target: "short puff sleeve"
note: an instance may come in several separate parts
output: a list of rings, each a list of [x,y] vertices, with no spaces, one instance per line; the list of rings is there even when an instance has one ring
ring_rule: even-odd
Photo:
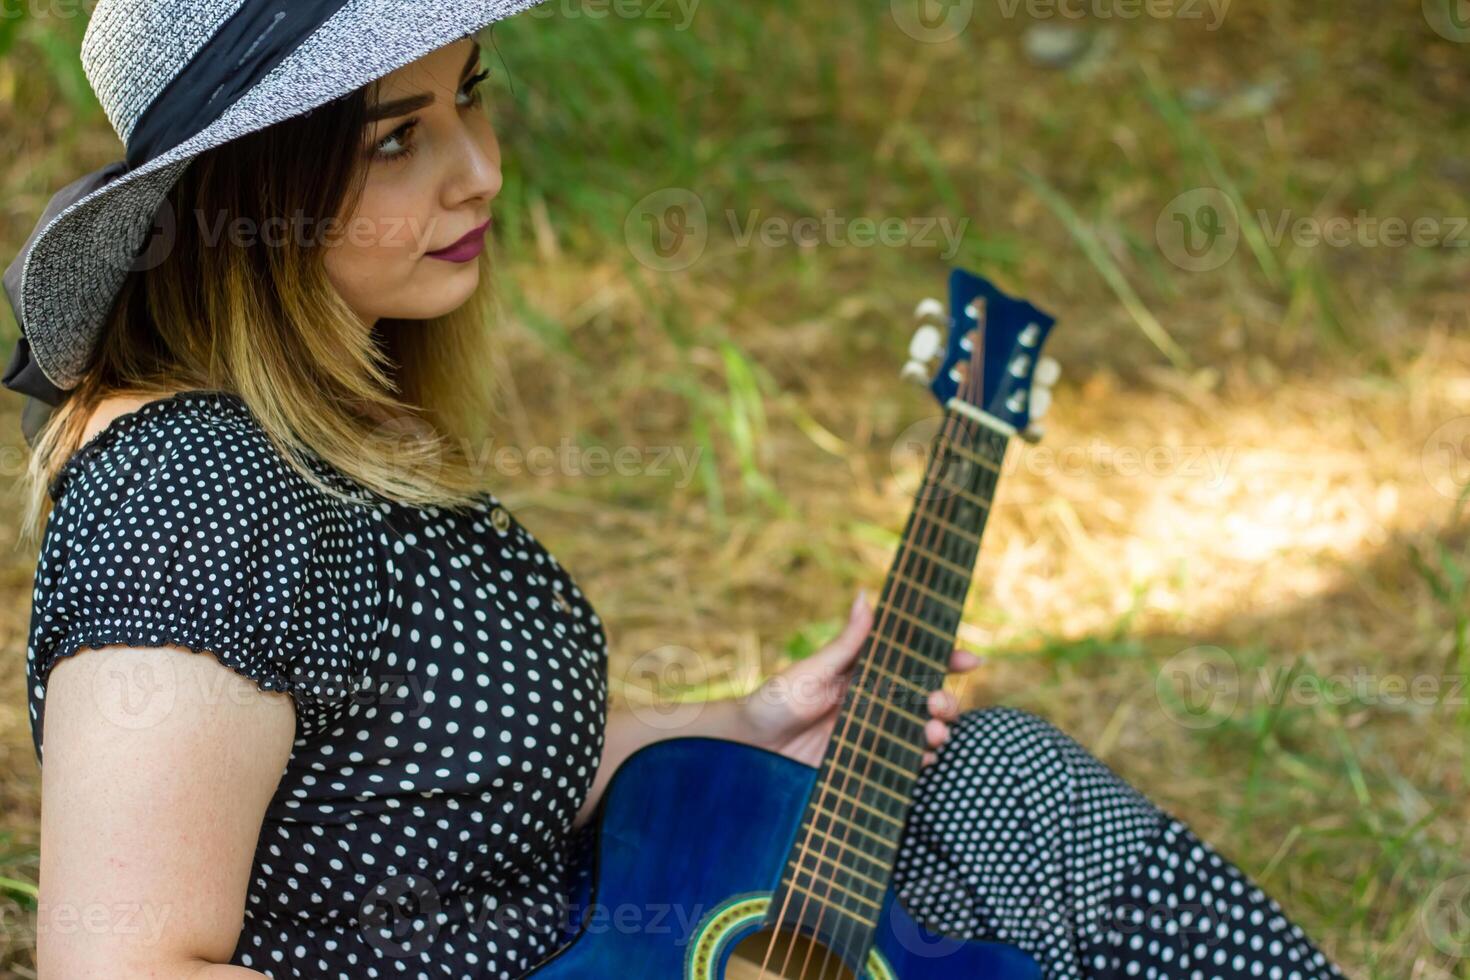
[[[33,735],[38,761],[42,751],[42,704],[49,671],[59,659],[88,647],[176,645],[214,657],[264,690],[288,692],[295,702],[298,740],[329,726],[366,679],[366,667],[374,658],[382,591],[372,529],[363,507],[335,500],[290,468],[241,402],[210,398],[177,398],[154,401],[116,420],[71,458],[51,488],[56,502],[47,523],[35,580],[27,657]]]

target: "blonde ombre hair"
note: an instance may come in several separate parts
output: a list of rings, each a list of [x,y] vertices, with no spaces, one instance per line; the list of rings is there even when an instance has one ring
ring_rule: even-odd
[[[480,255],[480,287],[467,303],[443,317],[424,321],[382,319],[368,331],[327,278],[322,240],[331,238],[323,221],[290,223],[293,216],[335,217],[340,230],[354,213],[368,166],[362,139],[376,82],[336,101],[199,155],[168,195],[177,233],[161,263],[127,273],[84,377],[38,435],[28,464],[23,534],[38,534],[50,511],[49,485],[82,441],[87,421],[104,398],[116,395],[148,396],[201,388],[231,390],[243,399],[291,466],[324,491],[347,500],[296,457],[306,448],[363,486],[407,505],[469,506],[486,485],[467,446],[486,436],[494,411],[489,369],[494,362],[490,327],[498,312],[490,248]],[[243,236],[229,231],[239,219],[257,233]]]

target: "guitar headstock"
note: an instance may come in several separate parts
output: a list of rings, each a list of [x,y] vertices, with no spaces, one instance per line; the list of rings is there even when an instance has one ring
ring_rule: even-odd
[[[956,267],[949,278],[949,314],[937,300],[925,299],[914,311],[920,325],[910,346],[910,357],[902,376],[928,386],[942,407],[948,407],[953,398],[986,416],[1002,430],[1036,441],[1041,431],[1035,424],[1051,405],[1051,389],[1061,375],[1057,361],[1039,354],[1056,320],[1025,301],[1002,292],[988,280]],[[947,341],[941,346],[940,327],[948,329]],[[940,357],[937,369],[930,369],[935,357]]]

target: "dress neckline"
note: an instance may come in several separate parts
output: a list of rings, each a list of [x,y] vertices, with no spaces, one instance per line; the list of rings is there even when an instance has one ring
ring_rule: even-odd
[[[122,434],[168,406],[180,403],[204,399],[229,402],[243,407],[245,403],[237,393],[223,389],[185,389],[147,402],[133,410],[114,417],[88,440],[75,450],[57,472],[48,490],[53,502],[58,500],[63,486],[75,471]]]

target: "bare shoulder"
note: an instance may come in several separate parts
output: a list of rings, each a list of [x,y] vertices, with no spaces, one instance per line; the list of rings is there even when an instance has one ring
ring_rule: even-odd
[[[79,445],[84,445],[119,417],[133,412],[151,402],[170,397],[170,392],[143,395],[125,394],[112,395],[103,399],[93,410],[88,419]]]

